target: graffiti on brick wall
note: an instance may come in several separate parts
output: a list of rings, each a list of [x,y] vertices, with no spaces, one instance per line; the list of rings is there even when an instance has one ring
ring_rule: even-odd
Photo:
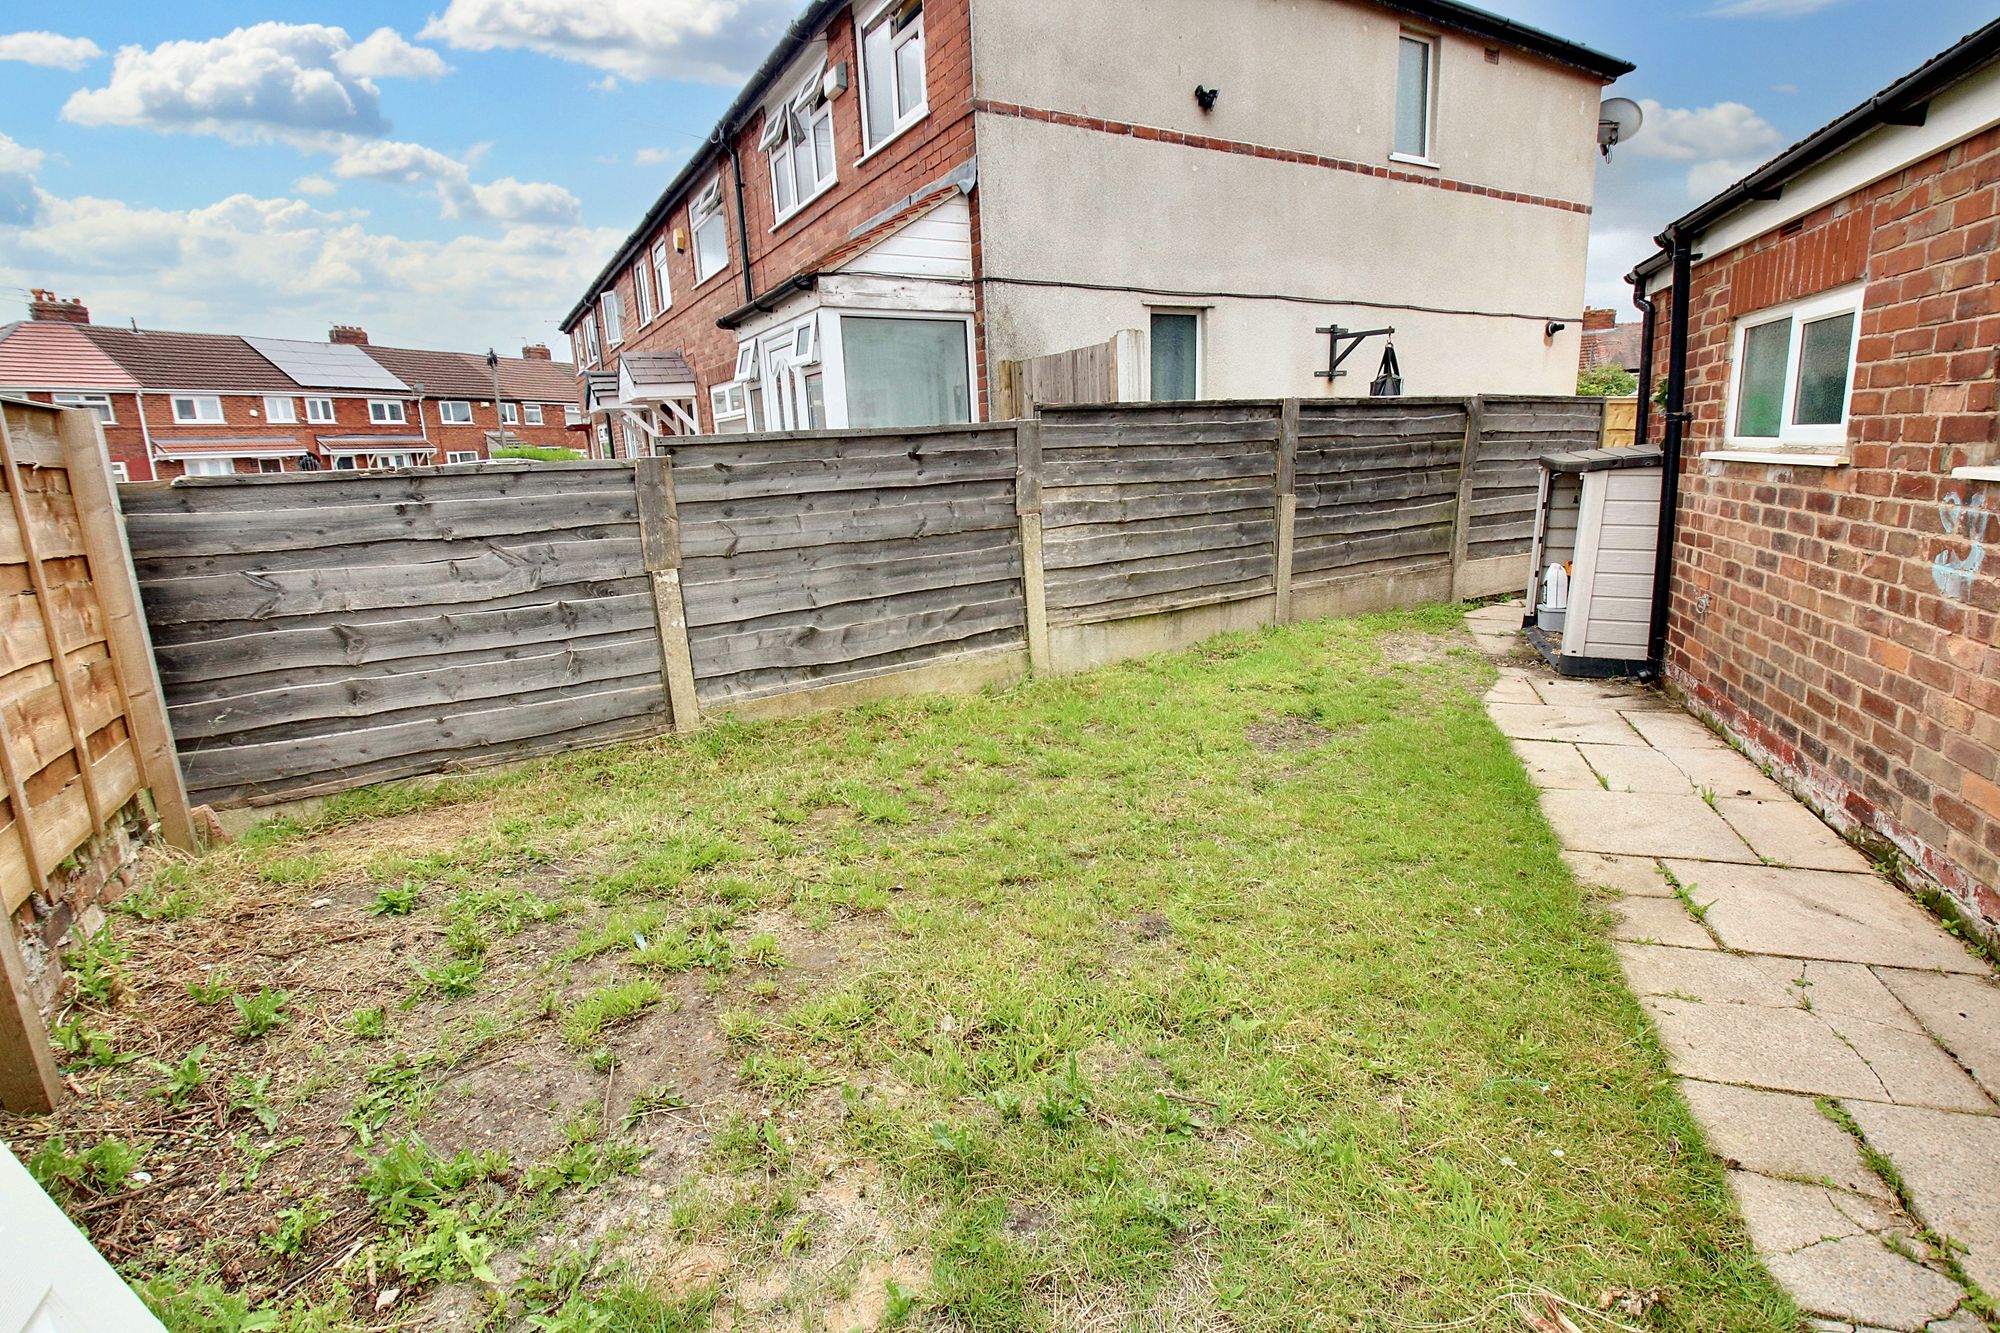
[[[1940,551],[1932,561],[1932,578],[1942,594],[1955,600],[1967,600],[1973,583],[1984,562],[1988,529],[1993,516],[1986,509],[1984,493],[1977,494],[1968,502],[1961,493],[1946,492],[1938,510],[1942,530],[1950,537],[1964,539],[1967,544],[1963,554],[1955,554],[1950,550]]]

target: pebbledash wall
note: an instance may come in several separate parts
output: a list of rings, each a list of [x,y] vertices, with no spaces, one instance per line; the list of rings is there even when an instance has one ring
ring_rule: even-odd
[[[2000,931],[2000,551],[2000,428],[1996,428],[1996,372],[2000,342],[2000,126],[1973,134],[1780,225],[1745,237],[1745,222],[1704,235],[1689,294],[1689,424],[1670,612],[1667,675],[1695,710],[1721,724],[1836,825],[1895,845],[1907,880],[1921,890],[1944,889],[1989,937]],[[1861,282],[1863,292],[1844,461],[1833,466],[1720,460],[1703,454],[1723,447],[1735,321],[1746,314]],[[1670,299],[1661,290],[1655,364],[1664,379]],[[1787,202],[1827,197],[1810,173],[1784,189]],[[1933,129],[1957,106],[1932,105]]]

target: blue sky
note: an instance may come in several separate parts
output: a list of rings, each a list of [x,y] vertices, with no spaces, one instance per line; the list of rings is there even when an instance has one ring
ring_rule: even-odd
[[[83,297],[101,321],[321,338],[330,322],[361,323],[381,342],[479,349],[556,338],[554,322],[707,129],[796,8],[795,0],[439,0],[416,6],[369,0],[283,4],[190,0],[171,6],[107,1],[88,5],[11,7],[54,30],[13,31],[0,19],[0,319],[15,317],[28,285]],[[1992,17],[1988,0],[1491,0],[1493,10],[1636,61],[1640,68],[1611,90],[1645,104],[1650,123],[1599,172],[1588,298],[1628,309],[1620,275],[1649,249],[1648,238],[1675,215]]]

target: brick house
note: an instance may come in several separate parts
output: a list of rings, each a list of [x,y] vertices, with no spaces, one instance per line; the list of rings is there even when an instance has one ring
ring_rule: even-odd
[[[2000,552],[2000,413],[2000,21],[1963,40],[1671,225],[1632,278],[1652,335],[1641,383],[1665,376],[1666,406],[1648,425],[1671,459],[1663,515],[1678,532],[1656,588],[1655,645],[1668,681],[1835,824],[1893,852],[1907,879],[1991,937],[2000,931]]]
[[[494,367],[474,355],[371,347],[362,330],[336,326],[328,343],[149,330],[94,324],[82,303],[33,292],[27,321],[0,327],[0,391],[99,412],[114,468],[122,481],[152,481],[181,476],[328,468],[338,470],[481,461],[502,446],[575,447],[586,440],[569,427],[579,424],[573,367],[551,361],[547,347],[525,348],[522,358],[497,358]]]
[[[1050,0],[815,0],[564,318],[598,437],[622,452],[644,451],[668,434],[984,420],[997,364],[1124,341],[1123,397],[1365,394],[1368,370],[1327,378],[1327,327],[1393,324],[1409,393],[1573,390],[1600,91],[1629,64],[1449,0],[1309,0],[1303,5],[1218,6],[1199,0],[1077,7]],[[1462,264],[1467,253],[1508,256],[1505,263]]]

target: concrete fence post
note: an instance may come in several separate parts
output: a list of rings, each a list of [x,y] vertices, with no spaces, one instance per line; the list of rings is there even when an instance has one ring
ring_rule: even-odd
[[[651,585],[660,642],[663,684],[675,732],[692,733],[699,725],[699,714],[680,574],[681,564],[680,537],[671,462],[668,458],[653,456],[636,460],[635,481],[643,563]]]
[[[1458,490],[1454,514],[1454,531],[1451,552],[1451,579],[1453,600],[1462,600],[1464,596],[1463,575],[1468,556],[1473,514],[1475,472],[1483,426],[1483,396],[1474,396],[1466,400],[1466,420],[1462,450]]]
[[[1025,417],[1016,422],[1017,477],[1015,499],[1022,561],[1025,628],[1032,675],[1047,674],[1051,668],[1041,513],[1041,421],[1034,417]]]
[[[1275,621],[1282,626],[1293,620],[1292,595],[1297,500],[1296,487],[1300,402],[1299,398],[1286,398],[1280,404],[1275,477],[1276,505],[1275,578]]]

